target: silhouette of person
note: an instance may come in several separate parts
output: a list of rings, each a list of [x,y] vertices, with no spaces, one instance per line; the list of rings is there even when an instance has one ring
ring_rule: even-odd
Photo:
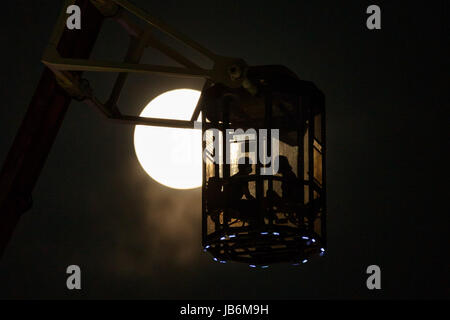
[[[249,157],[244,157],[244,163],[238,163],[238,172],[230,177],[230,182],[224,189],[229,208],[233,209],[234,213],[230,216],[241,220],[256,219],[257,213],[257,205],[255,197],[252,196],[249,189],[248,182],[245,177],[249,176],[252,171],[252,166],[249,162]],[[246,199],[243,199],[244,195]]]
[[[286,201],[296,201],[298,194],[299,188],[299,182],[296,175],[293,171],[288,159],[284,156],[279,156],[279,169],[278,171],[284,179],[283,179],[281,187],[282,193],[282,199]]]
[[[275,192],[271,190],[267,193],[267,196],[272,199],[277,206],[281,205],[285,202],[291,202],[296,201],[298,194],[299,190],[298,188],[299,182],[296,175],[292,170],[292,168],[286,156],[279,156],[278,161],[279,165],[278,172],[283,179],[281,185],[281,190],[282,192],[281,197]]]
[[[238,172],[234,175],[230,177],[231,181],[235,178],[239,178],[232,182],[233,185],[230,191],[230,196],[229,200],[232,201],[241,200],[244,195],[248,201],[254,199],[249,190],[248,183],[249,182],[244,180],[240,180],[239,177],[245,177],[249,175],[252,171],[252,166],[249,162],[249,158],[246,156],[244,163],[238,163]]]
[[[281,197],[275,192],[268,192],[267,194],[268,198],[271,198],[274,204],[279,208],[287,208],[288,210],[294,208],[294,211],[301,216],[306,216],[308,220],[308,225],[312,227],[316,217],[314,212],[311,208],[307,209],[308,205],[305,206],[300,200],[299,195],[304,191],[302,182],[297,178],[296,174],[292,171],[292,167],[289,163],[288,158],[284,156],[279,156],[279,168],[278,172],[283,177],[281,188],[282,193]]]

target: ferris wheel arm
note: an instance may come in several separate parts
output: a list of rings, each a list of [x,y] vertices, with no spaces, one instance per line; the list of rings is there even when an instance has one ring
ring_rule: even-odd
[[[114,20],[127,32],[130,38],[128,51],[123,61],[105,61],[88,58],[81,59],[61,54],[58,47],[65,30],[65,11],[63,10],[59,18],[49,43],[44,52],[42,62],[54,72],[61,87],[65,89],[72,97],[97,107],[110,119],[120,120],[124,123],[135,124],[141,123],[151,125],[155,124],[162,125],[161,121],[137,116],[128,116],[122,115],[117,104],[128,75],[133,73],[166,75],[165,76],[202,78],[206,80],[204,89],[214,83],[220,83],[233,88],[243,87],[254,94],[254,89],[246,77],[247,65],[242,59],[219,56],[183,34],[145,12],[128,1],[122,0],[90,0],[104,17]],[[109,98],[104,104],[95,97],[93,90],[86,79],[81,79],[78,73],[81,71],[111,73],[118,73],[117,77]],[[202,68],[184,55],[158,39],[155,35],[155,28],[198,52],[213,63],[212,68]],[[152,47],[178,63],[182,67],[152,64],[139,63],[147,47]],[[193,127],[201,109],[199,101],[190,121],[180,123],[178,127]],[[146,26],[141,26],[133,20],[133,15],[145,22]],[[168,119],[167,126],[173,127],[178,125]],[[74,0],[66,0],[66,6],[75,3]]]
[[[149,64],[140,64],[139,61],[142,54],[131,62],[126,60],[122,62],[104,61],[97,61],[93,59],[75,59],[60,54],[57,47],[59,42],[66,27],[65,10],[61,13],[48,46],[41,61],[53,70],[132,73],[149,73],[185,77],[202,77],[213,82],[219,82],[231,87],[241,87],[244,81],[247,65],[243,59],[220,56],[207,49],[192,39],[163,22],[153,17],[143,10],[137,7],[127,0],[90,0],[103,14],[110,14],[104,18],[110,18],[120,24],[130,36],[132,42],[140,43],[141,50],[151,47],[159,51],[184,67],[177,67]],[[163,42],[154,35],[155,28],[196,51],[214,64],[210,69],[200,67],[184,55]],[[146,22],[146,27],[141,27],[132,20],[132,15]],[[76,0],[67,0],[66,5],[73,4]]]

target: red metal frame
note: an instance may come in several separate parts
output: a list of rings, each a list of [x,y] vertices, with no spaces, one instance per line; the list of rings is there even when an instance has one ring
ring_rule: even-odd
[[[25,116],[0,172],[0,255],[1,257],[22,214],[31,207],[31,194],[63,120],[71,99],[58,84],[52,71],[45,68]],[[74,31],[66,29],[58,45],[58,51],[62,57],[79,58],[88,58],[91,52],[100,30],[104,18],[89,0],[79,0],[75,3],[83,10],[82,29]]]

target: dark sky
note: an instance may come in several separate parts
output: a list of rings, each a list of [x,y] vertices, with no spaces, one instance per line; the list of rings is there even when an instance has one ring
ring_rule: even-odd
[[[303,79],[313,81],[326,95],[327,129],[328,255],[298,268],[282,264],[265,270],[254,270],[240,264],[216,264],[201,249],[201,190],[181,191],[169,189],[150,179],[138,164],[133,147],[133,128],[108,122],[94,109],[73,101],[33,194],[34,206],[22,219],[0,264],[0,298],[126,298],[175,299],[218,298],[230,299],[379,298],[450,298],[448,246],[448,175],[445,170],[448,147],[449,78],[449,5],[444,1],[428,1],[420,6],[398,1],[375,2],[382,9],[382,30],[370,31],[365,27],[367,2],[305,1],[227,1],[133,0],[137,4],[218,54],[244,58],[250,65],[281,64],[290,68]],[[1,21],[2,57],[0,124],[0,162],[4,160],[44,68],[40,60],[63,1],[51,0],[15,0],[2,5]],[[181,87],[201,89],[202,82],[161,77],[133,76],[120,101],[123,109],[136,114],[153,98],[164,91]],[[128,37],[108,21],[94,51],[94,56],[122,58]],[[82,270],[82,290],[75,292],[66,290],[66,266],[78,264]],[[380,265],[382,273],[382,291],[367,291],[365,269],[372,264]],[[91,82],[100,97],[106,97],[113,78],[95,76]],[[144,61],[153,62],[150,52]]]

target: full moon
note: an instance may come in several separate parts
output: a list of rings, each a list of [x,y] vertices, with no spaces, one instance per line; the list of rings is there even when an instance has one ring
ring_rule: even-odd
[[[137,125],[134,134],[134,143],[136,154],[140,164],[149,176],[161,184],[174,189],[191,189],[200,187],[202,183],[202,141],[200,129],[187,129]],[[200,91],[188,89],[179,89],[166,92],[153,99],[141,112],[140,116],[147,117],[180,120],[190,120],[200,96]]]

